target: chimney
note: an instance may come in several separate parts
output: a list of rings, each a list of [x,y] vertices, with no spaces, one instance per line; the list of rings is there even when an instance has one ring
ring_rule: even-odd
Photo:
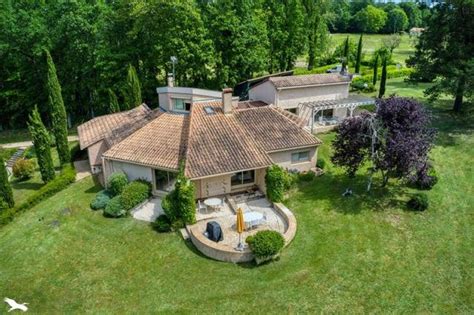
[[[228,114],[232,113],[233,108],[232,101],[232,95],[233,89],[231,88],[226,88],[222,90],[222,101],[224,114]]]
[[[168,87],[174,87],[174,78],[173,73],[168,73],[167,79],[167,83]]]

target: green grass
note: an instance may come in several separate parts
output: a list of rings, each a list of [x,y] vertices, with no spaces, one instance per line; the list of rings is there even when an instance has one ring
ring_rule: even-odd
[[[18,129],[4,130],[0,131],[0,144],[29,141],[31,140],[31,137],[29,132],[28,129],[24,128],[25,129]],[[77,129],[78,128],[74,127],[68,130],[68,135],[77,135]]]
[[[401,35],[401,42],[398,48],[395,49],[393,53],[393,60],[398,63],[404,64],[406,59],[412,54],[415,50],[412,40],[408,35]],[[373,54],[375,50],[383,46],[383,42],[382,41],[384,37],[391,36],[384,34],[364,34],[363,39],[363,52],[367,56]],[[330,34],[331,42],[331,47],[337,47],[346,39],[347,35],[351,41],[357,44],[359,40],[360,34],[346,34],[341,33],[337,34]]]
[[[385,190],[376,186],[371,194],[364,193],[366,176],[362,173],[350,181],[340,170],[329,164],[326,174],[310,183],[301,184],[285,202],[296,215],[298,226],[296,238],[283,252],[279,261],[257,267],[251,264],[237,265],[213,261],[204,257],[177,234],[158,234],[148,225],[130,218],[109,219],[89,209],[89,203],[99,189],[90,178],[76,183],[25,213],[0,230],[0,296],[7,296],[22,302],[29,302],[30,311],[41,313],[169,313],[173,312],[188,313],[308,313],[321,312],[344,313],[470,313],[474,312],[473,277],[474,244],[473,239],[474,172],[472,162],[474,147],[472,116],[453,117],[444,101],[429,105],[440,133],[432,155],[441,181],[428,193],[431,204],[426,212],[417,214],[406,211],[404,204],[413,191],[393,181]],[[335,134],[330,133],[320,136],[324,141],[319,154],[329,161],[330,141]],[[340,195],[349,184],[354,189],[355,197],[345,198]],[[69,215],[62,214],[65,207],[72,209]],[[7,310],[6,304],[1,304],[0,313]],[[53,221],[59,221],[59,227],[51,227]]]

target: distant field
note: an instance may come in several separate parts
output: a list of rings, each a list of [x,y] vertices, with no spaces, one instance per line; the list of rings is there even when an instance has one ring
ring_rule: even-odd
[[[400,46],[394,50],[393,57],[394,61],[400,63],[404,64],[406,59],[412,54],[414,53],[415,49],[412,39],[407,35],[401,35],[402,38]],[[382,47],[382,39],[390,35],[382,34],[365,34],[363,38],[363,53],[367,55],[373,54],[376,49]],[[347,34],[342,33],[338,34],[331,34],[330,49],[334,49],[346,39],[347,35],[352,42],[358,43],[359,38],[360,34]],[[302,66],[306,61],[306,56],[301,56],[298,60],[297,66]]]

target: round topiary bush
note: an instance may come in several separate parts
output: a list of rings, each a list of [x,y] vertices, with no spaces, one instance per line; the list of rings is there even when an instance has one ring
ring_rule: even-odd
[[[171,223],[169,218],[165,215],[160,215],[155,221],[152,225],[154,229],[161,233],[170,232],[171,230]]]
[[[120,171],[121,172],[116,172],[110,175],[107,182],[107,187],[111,194],[114,196],[121,194],[123,190],[128,183],[128,179],[125,173]]]
[[[141,180],[136,180],[126,185],[122,192],[121,197],[122,204],[125,210],[129,211],[139,204],[147,199],[151,194],[151,186],[148,182]]]
[[[19,158],[14,164],[12,168],[12,170],[14,177],[20,180],[25,180],[29,179],[33,176],[36,166],[34,160]]]
[[[326,160],[322,158],[319,158],[317,161],[316,166],[321,169],[324,169],[326,165]]]
[[[266,230],[264,231],[258,231],[255,235],[247,237],[246,241],[249,245],[252,251],[256,258],[263,259],[271,257],[279,253],[284,246],[285,245],[285,241],[283,237],[279,232],[271,230]]]
[[[104,209],[107,205],[111,199],[110,193],[106,190],[99,191],[96,195],[95,199],[91,202],[90,207],[94,210]]]
[[[124,208],[121,201],[121,196],[119,195],[114,197],[109,201],[104,210],[104,214],[107,216],[112,217],[119,217],[124,216],[127,212]]]
[[[426,194],[422,193],[418,193],[413,196],[407,203],[407,207],[411,210],[416,211],[424,211],[428,208],[429,204],[428,198]]]

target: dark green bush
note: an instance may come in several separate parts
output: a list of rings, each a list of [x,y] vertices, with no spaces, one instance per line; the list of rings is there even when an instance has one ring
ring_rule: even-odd
[[[126,174],[124,172],[120,171],[114,173],[109,176],[107,183],[107,188],[113,196],[115,196],[121,194],[123,190],[128,183],[128,179]]]
[[[60,175],[56,177],[36,191],[35,193],[31,195],[22,203],[15,207],[0,212],[0,226],[2,226],[13,220],[15,214],[25,211],[29,209],[42,201],[47,198],[55,194],[64,189],[68,186],[75,181],[76,173],[75,168],[71,165],[65,165],[61,171]]]
[[[122,196],[118,195],[110,199],[104,210],[104,213],[106,216],[113,217],[117,218],[118,217],[124,216],[127,212],[124,208],[121,201],[121,197]]]
[[[352,90],[358,91],[369,92],[374,92],[375,90],[373,83],[365,78],[365,76],[361,76],[353,79],[351,86]]]
[[[19,158],[14,164],[12,168],[13,176],[21,181],[29,179],[33,176],[36,166],[36,162],[35,164],[34,160],[30,160],[22,158]]]
[[[169,218],[165,215],[160,215],[152,224],[153,228],[157,231],[161,233],[170,232],[171,230],[171,223]]]
[[[413,196],[407,203],[407,207],[411,210],[416,211],[424,211],[428,208],[429,204],[428,198],[426,194],[422,193],[418,193]]]
[[[325,169],[326,165],[326,160],[322,158],[318,158],[316,165],[317,167],[321,169]]]
[[[269,167],[268,167],[266,172],[265,179],[267,191],[267,196],[270,201],[275,202],[280,202],[283,200],[285,191],[287,191],[291,186],[291,178],[288,174],[288,172],[284,170],[281,166],[275,164]]]
[[[184,169],[181,165],[175,184],[175,188],[162,200],[162,207],[165,213],[173,223],[171,224],[178,224],[177,221],[181,221],[181,225],[188,224],[194,224],[196,221],[195,215],[196,211],[195,196],[195,186],[184,174]]]
[[[102,190],[96,194],[95,199],[91,202],[90,207],[94,210],[104,209],[110,201],[111,197],[110,193],[106,190]]]
[[[36,157],[36,153],[35,148],[34,146],[31,146],[27,148],[23,154],[24,157],[28,159],[32,159],[32,158]]]
[[[307,171],[309,172],[299,173],[299,180],[303,182],[308,182],[313,181],[316,175],[313,171]]]
[[[254,236],[247,237],[246,241],[249,245],[255,257],[260,258],[265,258],[273,256],[279,253],[284,246],[285,245],[285,241],[283,237],[279,232],[271,230],[258,231]]]
[[[136,180],[126,185],[122,192],[121,197],[122,204],[124,208],[128,211],[132,209],[139,204],[147,199],[151,194],[151,186],[148,182],[141,180]]]

